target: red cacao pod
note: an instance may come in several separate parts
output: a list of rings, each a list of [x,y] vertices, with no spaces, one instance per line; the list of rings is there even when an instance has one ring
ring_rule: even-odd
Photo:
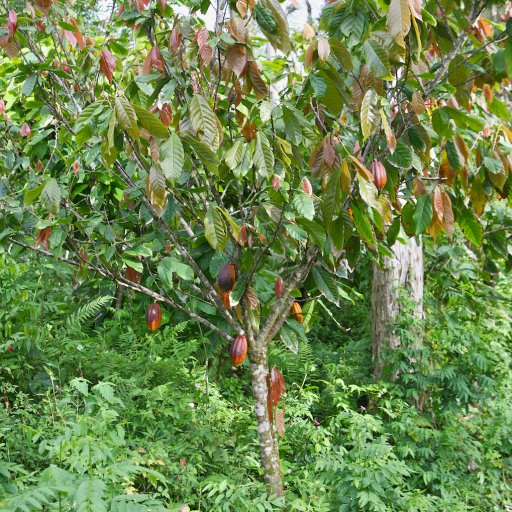
[[[230,356],[232,361],[234,365],[238,365],[242,364],[246,357],[247,353],[247,340],[245,336],[241,335],[235,338],[231,344],[230,349]]]
[[[290,315],[294,318],[301,324],[303,323],[303,318],[302,309],[299,303],[297,302],[292,303],[291,311]]]
[[[232,291],[235,285],[236,281],[236,274],[235,267],[232,263],[228,263],[221,268],[217,278],[217,281],[220,289],[224,292],[228,292]]]
[[[275,282],[275,286],[274,286],[276,298],[280,298],[281,295],[284,287],[284,283],[282,278],[281,277],[277,277]]]
[[[148,308],[146,314],[146,322],[151,332],[156,331],[160,325],[162,320],[162,312],[160,306],[156,303],[152,303]]]
[[[374,161],[371,165],[371,170],[374,177],[374,181],[377,188],[380,192],[386,184],[387,180],[387,174],[384,165],[378,161]]]
[[[13,351],[14,349],[12,345],[10,345],[7,347],[9,351]]]

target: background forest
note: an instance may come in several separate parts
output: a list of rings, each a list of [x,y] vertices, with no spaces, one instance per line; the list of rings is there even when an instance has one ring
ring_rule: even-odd
[[[292,512],[469,512],[512,511],[512,98],[512,5],[498,0],[340,0],[324,2],[241,0],[0,1],[0,512],[229,512],[286,510]]]
[[[261,477],[247,363],[234,370],[225,344],[212,345],[195,324],[165,316],[159,332],[150,335],[143,319],[148,302],[135,295],[126,297],[120,310],[112,307],[113,288],[109,283],[77,277],[65,266],[40,258],[22,258],[15,253],[0,257],[1,311],[4,336],[1,358],[1,467],[2,510],[39,510],[43,503],[53,503],[47,510],[135,511],[192,510],[212,511],[277,510],[279,501],[266,499]],[[410,332],[414,318],[405,312],[394,325],[404,338],[403,347],[389,354],[390,363],[402,371],[395,382],[375,382],[372,373],[369,299],[371,267],[366,259],[350,279],[353,301],[346,300],[329,314],[317,303],[314,323],[296,356],[280,342],[271,346],[270,363],[284,369],[286,384],[286,432],[280,443],[289,511],[371,510],[430,511],[504,511],[512,502],[511,463],[512,459],[511,282],[509,273],[496,278],[482,269],[482,262],[459,239],[457,244],[428,244],[426,251],[426,332],[420,360]],[[411,404],[411,399],[425,392],[428,400],[423,413]]]

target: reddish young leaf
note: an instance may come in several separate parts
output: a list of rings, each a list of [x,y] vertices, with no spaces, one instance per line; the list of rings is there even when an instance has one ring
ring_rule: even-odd
[[[225,63],[226,67],[234,72],[237,77],[241,76],[244,70],[247,63],[247,58],[246,54],[245,49],[242,45],[234,45],[227,50]]]
[[[47,15],[50,9],[53,0],[35,0],[35,6],[39,11],[45,15]]]
[[[181,32],[177,26],[176,26],[172,29],[170,37],[170,46],[171,50],[175,53],[177,52],[180,45],[181,40],[182,36]]]
[[[75,48],[77,44],[77,39],[75,36],[74,32],[73,32],[69,30],[63,30],[63,34],[66,39],[73,49],[74,48]]]
[[[165,71],[165,63],[161,54],[157,46],[153,46],[147,55],[143,67],[143,74],[149,74],[153,67],[159,71]]]
[[[209,63],[213,56],[213,48],[208,44],[209,32],[207,28],[203,26],[196,32],[195,39],[198,44],[200,54],[201,58],[204,62]]]
[[[49,226],[39,230],[38,234],[35,241],[36,245],[43,245],[47,251],[50,247],[49,238],[51,234],[51,227]]]
[[[304,178],[301,182],[301,186],[303,191],[310,197],[311,197],[313,193],[312,186],[308,178]]]
[[[101,72],[105,75],[109,82],[112,83],[113,73],[116,67],[116,59],[108,49],[102,49],[100,56],[100,68]]]
[[[168,103],[166,103],[162,105],[162,106],[159,113],[160,113],[160,119],[162,123],[165,127],[169,127],[171,123],[172,119],[172,115],[173,115],[171,107]]]
[[[24,123],[21,128],[20,133],[21,136],[23,137],[27,137],[31,135],[31,130],[30,126],[26,123]]]
[[[71,19],[72,24],[78,29],[74,32],[79,48],[82,49],[85,47],[85,42],[82,33],[80,32],[78,24],[75,18]]]
[[[9,11],[7,23],[7,28],[9,32],[9,36],[12,37],[16,31],[17,29],[17,15],[15,11],[11,10],[12,11]]]

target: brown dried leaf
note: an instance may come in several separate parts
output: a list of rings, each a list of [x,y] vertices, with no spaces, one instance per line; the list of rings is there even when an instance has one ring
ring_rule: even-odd
[[[453,229],[454,217],[452,207],[451,200],[448,194],[444,191],[442,192],[443,208],[444,215],[443,220],[443,227],[448,236],[451,238],[453,233]]]
[[[444,216],[444,204],[442,192],[441,188],[438,186],[436,186],[433,191],[432,196],[432,201],[434,210],[439,220],[442,221]]]
[[[247,58],[245,48],[241,45],[234,45],[227,50],[225,56],[226,57],[225,62],[226,67],[234,72],[237,77],[241,76],[244,70],[247,63]]]

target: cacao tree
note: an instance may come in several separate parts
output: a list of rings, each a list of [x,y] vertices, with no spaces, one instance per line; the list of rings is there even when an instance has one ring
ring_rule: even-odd
[[[496,196],[507,199],[510,186],[511,115],[505,102],[512,68],[512,25],[503,6],[496,5],[504,18],[489,20],[491,5],[481,0],[465,3],[411,0],[331,2],[324,7],[317,28],[307,24],[302,34],[290,33],[283,7],[275,0],[224,2],[215,3],[215,30],[209,30],[202,19],[211,2],[126,1],[112,4],[104,17],[53,0],[38,0],[16,10],[3,3],[0,72],[0,120],[3,143],[0,152],[2,225],[0,239],[5,251],[29,250],[73,265],[82,278],[98,274],[122,288],[148,296],[154,303],[148,310],[147,321],[151,331],[159,327],[163,310],[187,316],[207,329],[213,342],[220,339],[236,365],[243,362],[247,345],[264,478],[271,493],[284,494],[276,436],[283,433],[284,410],[280,405],[285,388],[282,372],[268,368],[268,343],[280,341],[296,352],[318,295],[336,304],[347,296],[344,276],[357,265],[361,251],[368,251],[378,263],[399,238],[452,232],[455,221],[473,245],[481,245],[484,228],[479,219],[487,202]],[[278,94],[268,92],[271,83],[285,82]],[[263,49],[267,41],[277,51],[272,57]]]

